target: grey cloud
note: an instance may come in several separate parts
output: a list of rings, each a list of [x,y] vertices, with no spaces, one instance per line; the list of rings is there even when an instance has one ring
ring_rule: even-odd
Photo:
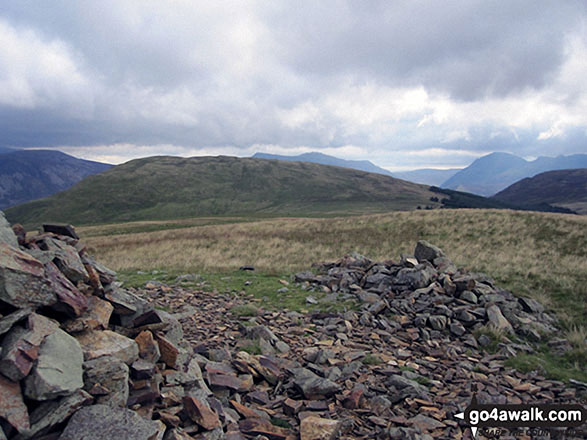
[[[56,96],[50,105],[21,110],[5,104],[0,106],[1,145],[19,146],[99,145],[120,143],[173,144],[192,148],[229,145],[244,148],[256,143],[314,147],[348,145],[396,149],[404,148],[421,149],[438,146],[441,128],[416,129],[417,120],[399,124],[392,138],[378,144],[363,130],[346,130],[333,115],[322,111],[308,126],[287,126],[279,119],[279,110],[294,108],[307,101],[317,101],[329,91],[338,90],[343,79],[392,87],[424,86],[430,93],[448,94],[454,99],[464,101],[507,96],[523,90],[547,88],[564,60],[566,37],[585,22],[586,6],[581,0],[539,2],[530,0],[498,1],[353,1],[164,3],[158,2],[107,0],[97,2],[20,0],[3,4],[0,18],[20,30],[32,30],[43,42],[63,41],[87,83],[78,102]],[[452,143],[446,147],[482,151],[488,148],[520,148],[516,137],[490,138],[496,127],[479,127],[471,130],[472,141]],[[529,150],[541,148],[532,129],[524,139]],[[233,32],[244,32],[242,48],[230,39]]]
[[[281,10],[273,14],[278,42],[282,44],[282,62],[292,64],[301,72],[335,75],[345,72],[376,76],[383,81],[408,86],[423,84],[430,89],[449,92],[454,97],[462,99],[474,99],[489,95],[503,96],[527,88],[542,88],[558,69],[564,58],[565,35],[579,25],[585,10],[584,2],[545,1],[538,4],[531,0],[504,2],[478,0],[471,1],[416,2],[412,1],[388,2],[320,2],[286,12]]]

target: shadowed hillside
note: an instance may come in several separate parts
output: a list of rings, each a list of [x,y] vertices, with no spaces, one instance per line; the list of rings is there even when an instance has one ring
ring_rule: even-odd
[[[566,207],[582,214],[587,214],[587,168],[575,169],[553,171],[542,173],[531,178],[524,179],[512,185],[495,195],[494,199],[514,204],[525,205],[547,203],[551,205]]]

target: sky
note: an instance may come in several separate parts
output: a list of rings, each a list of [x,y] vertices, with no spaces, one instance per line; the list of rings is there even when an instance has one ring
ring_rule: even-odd
[[[206,155],[249,156],[256,152],[295,155],[313,150],[347,159],[367,159],[389,170],[463,167],[491,151],[505,151],[527,158],[587,152],[587,2],[583,0],[471,0],[261,1],[127,0],[73,1],[4,0],[0,9],[0,146],[27,148],[55,148],[78,157],[112,163],[153,155],[201,156]]]

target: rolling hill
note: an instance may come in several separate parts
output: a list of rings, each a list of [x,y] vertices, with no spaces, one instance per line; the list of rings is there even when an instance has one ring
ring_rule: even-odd
[[[485,196],[493,195],[522,179],[534,176],[543,172],[555,170],[575,168],[587,168],[587,154],[578,154],[566,156],[550,157],[540,157],[533,161],[527,161],[520,157],[507,153],[496,152],[482,157],[474,161],[471,165],[455,174],[440,186],[444,188],[468,192]]]
[[[505,202],[521,205],[525,205],[546,203],[551,205],[565,207],[582,214],[587,214],[587,168],[577,169],[559,170],[542,173],[530,178],[523,179],[496,194],[493,198]]]
[[[112,167],[112,165],[75,158],[59,151],[47,150],[15,150],[0,155],[0,209],[4,209],[21,203],[46,197],[69,188],[87,176],[102,172]]]
[[[35,225],[45,222],[69,222],[75,224],[92,224],[141,220],[156,220],[203,216],[247,214],[264,215],[308,215],[351,214],[415,209],[419,206],[439,207],[441,203],[430,201],[436,195],[428,187],[373,173],[311,163],[228,157],[203,157],[185,158],[160,156],[130,161],[95,176],[90,176],[68,190],[44,199],[28,203],[6,210],[6,216],[12,222]]]

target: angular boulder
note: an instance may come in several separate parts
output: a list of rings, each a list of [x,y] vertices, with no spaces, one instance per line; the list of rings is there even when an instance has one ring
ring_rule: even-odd
[[[46,277],[50,284],[52,289],[57,295],[58,301],[53,307],[57,310],[64,312],[70,316],[74,317],[79,316],[87,309],[87,299],[68,278],[63,275],[54,263],[50,262],[45,265]]]
[[[293,370],[294,376],[294,383],[303,393],[306,398],[312,400],[321,399],[339,392],[342,388],[337,384],[328,379],[322,378],[306,368],[297,368]]]
[[[0,243],[0,300],[18,308],[22,308],[29,307],[34,308],[53,305],[57,302],[57,297],[46,278],[45,277],[45,270],[42,263],[25,252],[4,243]]]
[[[139,351],[138,347],[135,341],[117,333],[107,330],[102,331],[94,330],[90,330],[75,336],[83,350],[84,358],[86,361],[103,356],[113,356],[121,360],[128,365],[132,364],[136,360],[138,359]]]
[[[129,396],[129,367],[121,360],[112,356],[104,356],[87,361],[83,364],[84,374],[83,372],[84,389],[91,394],[94,394],[93,390],[97,388],[101,390],[100,395],[96,396],[96,402],[100,404],[105,404],[116,407],[125,407]]]
[[[39,401],[53,399],[57,397],[70,394],[83,387],[82,370],[83,356],[82,350],[77,340],[59,328],[58,330],[46,337],[41,346],[36,365],[25,381],[25,394],[28,398]]]
[[[34,313],[30,313],[27,318],[27,328],[25,329],[20,326],[15,326],[5,336],[1,347],[0,364],[0,373],[14,381],[19,381],[28,375],[39,355],[39,349],[46,337],[59,329],[58,323],[43,316]]]
[[[83,408],[79,410],[73,415],[59,439],[60,440],[101,440],[105,439],[144,440],[154,440],[159,432],[159,426],[157,422],[147,420],[143,418],[136,412],[128,409],[118,408],[113,408],[107,405],[98,404]]]
[[[0,375],[0,418],[4,419],[19,432],[22,432],[30,427],[28,410],[23,400],[20,386],[18,382],[13,382]]]
[[[17,238],[5,217],[3,212],[0,210],[0,244],[5,244],[14,248],[18,248],[18,243]]]
[[[486,308],[488,321],[489,325],[498,330],[506,331],[511,333],[515,333],[511,324],[503,315],[500,309],[497,305],[493,304]]]
[[[300,440],[333,440],[337,439],[339,434],[341,425],[340,421],[322,418],[315,416],[310,416],[303,419],[300,424]]]
[[[439,247],[435,246],[424,240],[420,240],[417,244],[414,254],[415,258],[420,262],[427,261],[433,262],[437,258],[441,257],[445,257],[444,253]]]

